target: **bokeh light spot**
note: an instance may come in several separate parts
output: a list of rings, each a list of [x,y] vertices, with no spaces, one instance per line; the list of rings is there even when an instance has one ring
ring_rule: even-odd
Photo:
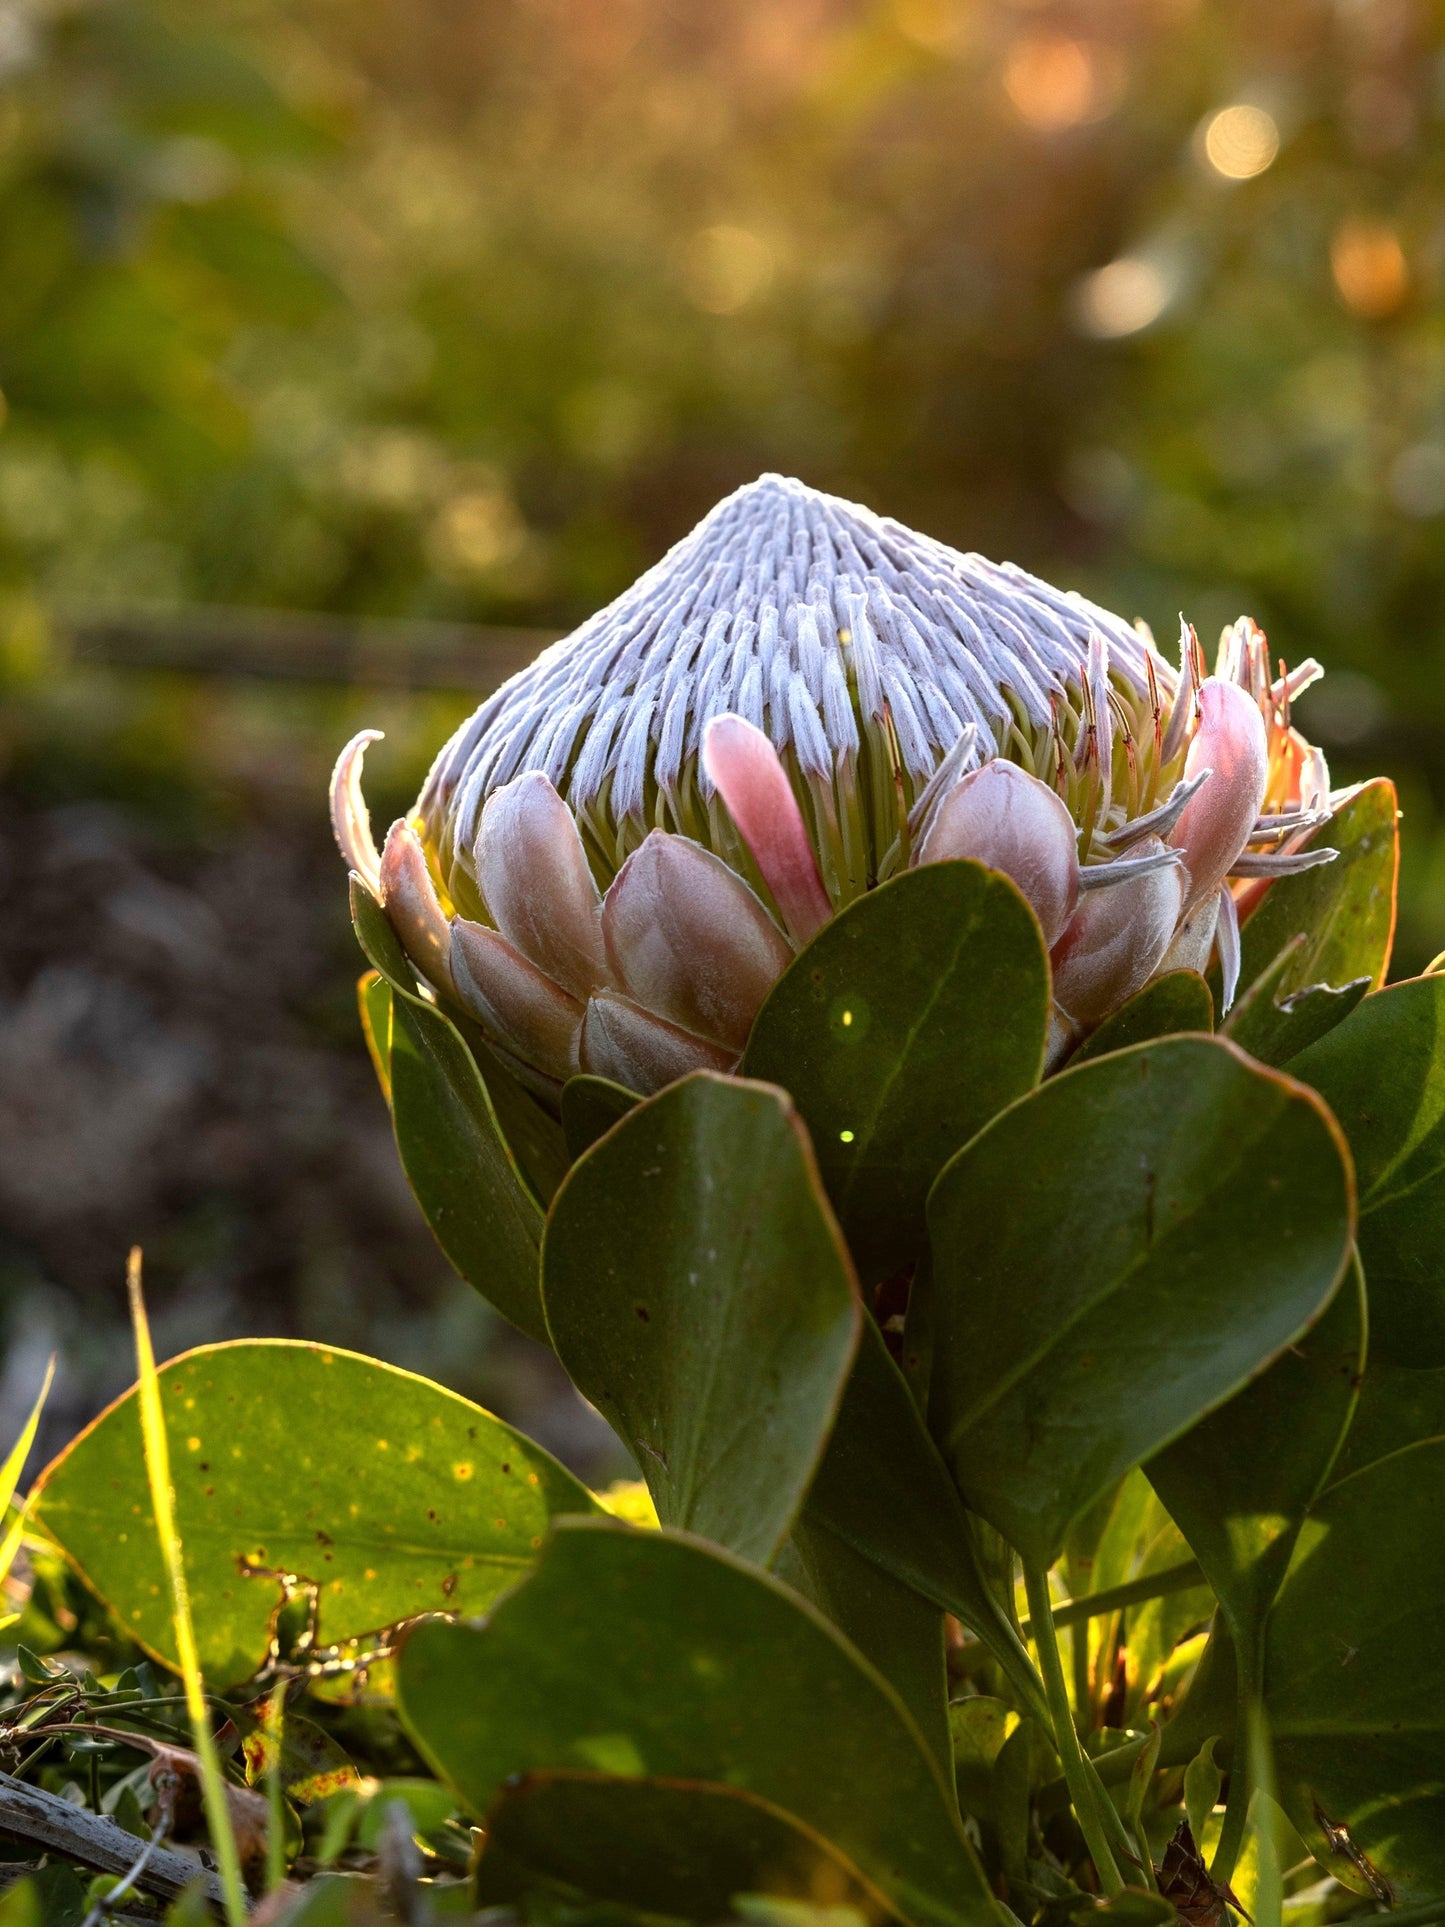
[[[1074,289],[1074,317],[1081,331],[1101,339],[1116,339],[1138,333],[1161,317],[1174,291],[1171,279],[1159,264],[1140,256],[1122,256],[1081,279]]]
[[[1017,39],[1008,55],[1003,78],[1004,89],[1018,116],[1036,132],[1056,133],[1104,119],[1118,103],[1123,91],[1123,65],[1113,52],[1060,34],[1039,32]]]
[[[1409,290],[1409,269],[1399,237],[1390,225],[1371,219],[1352,218],[1342,221],[1332,237],[1330,255],[1333,276],[1337,290],[1348,308],[1363,319],[1385,320],[1400,308]]]
[[[1202,127],[1202,146],[1205,161],[1218,175],[1233,181],[1250,179],[1266,171],[1278,155],[1280,143],[1279,129],[1272,116],[1259,107],[1241,103],[1228,106],[1208,117]]]
[[[726,315],[735,314],[765,293],[773,278],[775,267],[774,255],[766,243],[749,229],[722,223],[699,230],[687,248],[683,265],[684,284],[692,303],[707,313]]]

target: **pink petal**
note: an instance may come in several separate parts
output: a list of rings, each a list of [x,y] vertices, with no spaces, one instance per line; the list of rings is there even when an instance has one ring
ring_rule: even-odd
[[[610,981],[600,923],[600,899],[574,818],[547,776],[534,770],[492,793],[484,807],[476,851],[478,878],[485,903],[500,932],[538,968],[579,999]]]
[[[737,1060],[737,1052],[724,1050],[663,1020],[613,990],[602,990],[589,1001],[582,1029],[581,1060],[584,1070],[611,1079],[646,1096],[696,1069],[731,1071]]]
[[[1186,879],[1182,866],[1173,865],[1142,873],[1125,882],[1085,893],[1052,955],[1054,999],[1077,1024],[1089,1025],[1096,1023],[1150,981],[1170,945],[1179,919]],[[1153,837],[1136,848],[1140,855],[1165,847]]]
[[[703,732],[702,757],[705,773],[721,795],[742,840],[749,849],[791,935],[799,945],[805,944],[832,918],[832,906],[822,882],[804,820],[779,756],[764,733],[739,715],[713,717]]]
[[[960,858],[975,860],[1008,876],[1035,910],[1048,945],[1056,943],[1073,912],[1078,895],[1077,832],[1067,807],[1053,790],[1012,762],[997,758],[960,779],[937,805],[915,861],[921,864]]]
[[[601,924],[614,975],[631,997],[646,1009],[737,1052],[742,1050],[762,1001],[794,954],[751,888],[718,857],[682,835],[653,831],[628,859],[604,898]]]
[[[533,965],[498,932],[458,917],[452,924],[452,971],[459,1000],[491,1035],[525,1061],[554,1078],[565,1079],[579,1071],[583,1006]]]
[[[358,874],[374,896],[380,893],[380,864],[361,787],[362,764],[367,745],[383,738],[383,732],[368,728],[354,736],[341,751],[333,771],[330,787],[331,818],[336,841],[350,870]]]
[[[1246,843],[1262,807],[1268,780],[1268,739],[1263,718],[1253,698],[1237,684],[1214,677],[1204,680],[1199,692],[1200,721],[1185,758],[1185,780],[1208,768],[1214,773],[1186,807],[1168,840],[1185,858],[1190,880],[1185,906],[1187,913],[1214,896]]]
[[[380,864],[380,893],[383,906],[409,958],[435,987],[451,991],[451,928],[435,890],[420,840],[407,822],[398,819],[388,833]]]

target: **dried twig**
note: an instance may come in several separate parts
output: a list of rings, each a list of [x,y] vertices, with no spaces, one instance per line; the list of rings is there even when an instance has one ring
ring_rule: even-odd
[[[0,1830],[65,1856],[99,1872],[121,1875],[129,1873],[137,1858],[137,1839],[113,1820],[75,1806],[61,1798],[0,1773]],[[153,1853],[138,1883],[165,1898],[174,1898],[203,1872],[206,1898],[219,1907],[224,1901],[217,1876],[200,1868],[195,1860],[165,1848]]]

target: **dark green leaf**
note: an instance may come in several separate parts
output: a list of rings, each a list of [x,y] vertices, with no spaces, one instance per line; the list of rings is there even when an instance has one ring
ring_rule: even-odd
[[[759,1014],[743,1064],[746,1074],[775,1082],[790,1090],[813,1136],[823,1176],[865,1284],[886,1276],[917,1255],[923,1244],[925,1199],[932,1180],[945,1161],[1007,1103],[1038,1081],[1050,1013],[1048,963],[1036,918],[1009,880],[974,863],[946,862],[907,872],[858,899],[825,927],[778,981]]]
[[[731,1786],[777,1806],[830,1843],[917,1926],[987,1922],[993,1914],[987,1890],[941,1777],[899,1699],[822,1617],[769,1576],[695,1540],[594,1519],[558,1525],[531,1578],[498,1603],[483,1626],[424,1621],[408,1635],[398,1662],[398,1692],[403,1718],[426,1756],[475,1814],[483,1814],[514,1773],[588,1770],[632,1778],[698,1779]]]
[[[1214,1031],[1214,1003],[1204,978],[1194,971],[1174,970],[1157,978],[1105,1019],[1070,1058],[1071,1065],[1172,1034]]]
[[[663,1523],[691,1530],[765,1563],[783,1541],[822,1452],[856,1348],[862,1313],[847,1252],[820,1185],[806,1133],[785,1094],[769,1086],[698,1072],[639,1105],[574,1167],[553,1204],[543,1246],[544,1304],[553,1342],[572,1379],[625,1438],[647,1480]]]
[[[388,1107],[391,1103],[391,1084],[390,1061],[392,1021],[392,992],[390,984],[375,970],[364,974],[358,983],[358,1005],[366,1043],[381,1090]]]
[[[1357,1892],[1370,1890],[1365,1863],[1406,1903],[1445,1895],[1445,1644],[1441,1638],[1441,1601],[1445,1594],[1445,1436],[1419,1441],[1334,1483],[1313,1509],[1268,1626],[1266,1704],[1282,1803],[1323,1867]],[[1326,1829],[1344,1829],[1332,1849]]]
[[[1363,975],[1340,987],[1320,983],[1276,998],[1277,987],[1291,976],[1294,959],[1308,941],[1302,934],[1290,943],[1252,985],[1227,1019],[1224,1033],[1262,1062],[1281,1067],[1341,1023],[1372,988],[1371,978]]]
[[[1445,1435],[1445,1368],[1414,1369],[1369,1359],[1354,1419],[1330,1478],[1334,1483],[1422,1440]]]
[[[1292,1062],[1290,1072],[1318,1089],[1332,1108],[1351,1145],[1359,1189],[1359,1243],[1369,1286],[1372,1360],[1420,1368],[1445,1366],[1445,976],[1428,976],[1394,986],[1366,1000],[1343,1024]]]
[[[943,1612],[805,1513],[794,1524],[790,1544],[794,1561],[780,1576],[811,1600],[894,1687],[947,1776],[951,1771],[952,1751],[949,1737]]]
[[[1363,1369],[1366,1333],[1364,1281],[1357,1262],[1321,1318],[1260,1376],[1149,1462],[1146,1473],[1194,1552],[1228,1620],[1237,1647],[1253,1646],[1286,1570],[1305,1514],[1327,1479],[1351,1421]]]
[[[431,1229],[454,1267],[493,1306],[528,1335],[547,1342],[538,1284],[542,1209],[504,1130],[477,1055],[444,1012],[416,992],[414,977],[383,910],[354,878],[351,887],[352,918],[363,948],[392,989],[390,1069],[393,1124],[403,1168]],[[540,1118],[528,1096],[512,1085],[506,1099],[513,1108],[523,1102]],[[493,1063],[488,1064],[494,1078],[506,1075]]]
[[[1221,1614],[1216,1610],[1210,1629],[1210,1635],[1179,1708],[1163,1729],[1158,1763],[1161,1768],[1185,1768],[1207,1742],[1216,1743],[1216,1758],[1228,1766],[1236,1722],[1238,1691],[1238,1677],[1233,1644]]]
[[[1350,1181],[1334,1122],[1313,1094],[1212,1038],[1176,1038],[1118,1053],[1066,1072],[1008,1110],[945,1169],[930,1199],[936,1344],[931,1421],[966,1500],[1034,1563],[1052,1564],[1071,1518],[1130,1468],[1161,1448],[1257,1373],[1321,1312],[1343,1272],[1352,1232]]]
[[[1382,779],[1362,785],[1339,807],[1332,820],[1310,834],[1303,848],[1330,847],[1341,852],[1335,862],[1274,881],[1242,929],[1240,989],[1246,992],[1289,948],[1289,956],[1273,983],[1272,997],[1278,1001],[1317,985],[1343,986],[1364,975],[1377,987],[1384,982],[1394,929],[1398,856],[1397,803],[1394,784]],[[1260,1011],[1249,1022],[1263,1024],[1267,1013]]]
[[[805,1517],[823,1526],[919,1594],[952,1613],[984,1641],[1023,1691],[1032,1685],[1031,1670],[1017,1633],[983,1577],[975,1547],[973,1524],[872,1318],[867,1320],[828,1447],[808,1497]]]
[[[314,1587],[321,1643],[359,1637],[426,1610],[479,1610],[527,1568],[552,1516],[596,1509],[590,1494],[538,1447],[470,1402],[405,1372],[341,1351],[285,1341],[244,1341],[196,1350],[165,1365],[159,1375],[171,1441],[176,1508],[203,1668],[218,1689],[252,1676],[265,1658],[284,1573]],[[152,1519],[134,1391],[111,1407],[51,1464],[37,1485],[33,1516],[143,1647],[174,1665],[173,1630],[164,1573]]]
[[[393,1125],[403,1168],[437,1241],[462,1277],[518,1328],[545,1343],[547,1336],[539,1285],[542,1214],[499,1127],[487,1089],[466,1046],[446,1018],[422,1001],[394,997],[391,1060]]]
[[[591,1146],[640,1101],[638,1095],[605,1078],[584,1074],[572,1078],[564,1085],[561,1100],[562,1123],[568,1153],[573,1160],[580,1158]]]
[[[992,1825],[995,1821],[993,1768],[1011,1730],[1018,1725],[1016,1713],[1007,1701],[977,1694],[954,1702],[947,1708],[959,1802],[962,1811]]]
[[[712,1924],[730,1918],[732,1897],[741,1892],[783,1896],[825,1894],[832,1906],[854,1907],[866,1921],[898,1920],[876,1889],[829,1844],[781,1809],[741,1789],[691,1781],[636,1779],[551,1771],[525,1775],[502,1792],[487,1816],[486,1843],[477,1874],[477,1901],[484,1907],[525,1899],[541,1880],[564,1883],[590,1899],[616,1901],[651,1913]]]

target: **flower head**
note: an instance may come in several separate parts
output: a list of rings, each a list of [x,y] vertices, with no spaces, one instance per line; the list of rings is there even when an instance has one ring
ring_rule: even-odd
[[[1187,627],[1176,672],[1157,653],[1146,631],[1012,567],[965,554],[785,477],[766,476],[727,499],[630,589],[495,693],[440,752],[413,813],[376,856],[358,782],[367,731],[341,755],[332,794],[342,851],[384,903],[413,963],[439,995],[465,1007],[541,1089],[585,1068],[647,1091],[692,1067],[735,1064],[760,1003],[797,948],[861,893],[915,863],[970,856],[1008,873],[1034,908],[1053,955],[1061,1032],[1087,1028],[1169,963],[1204,963],[1217,943],[1227,978],[1237,924],[1234,893],[1328,854],[1291,848],[1320,820],[1329,795],[1324,760],[1291,728],[1290,702],[1318,667],[1274,676],[1263,636],[1246,618],[1226,632],[1212,678]]]

